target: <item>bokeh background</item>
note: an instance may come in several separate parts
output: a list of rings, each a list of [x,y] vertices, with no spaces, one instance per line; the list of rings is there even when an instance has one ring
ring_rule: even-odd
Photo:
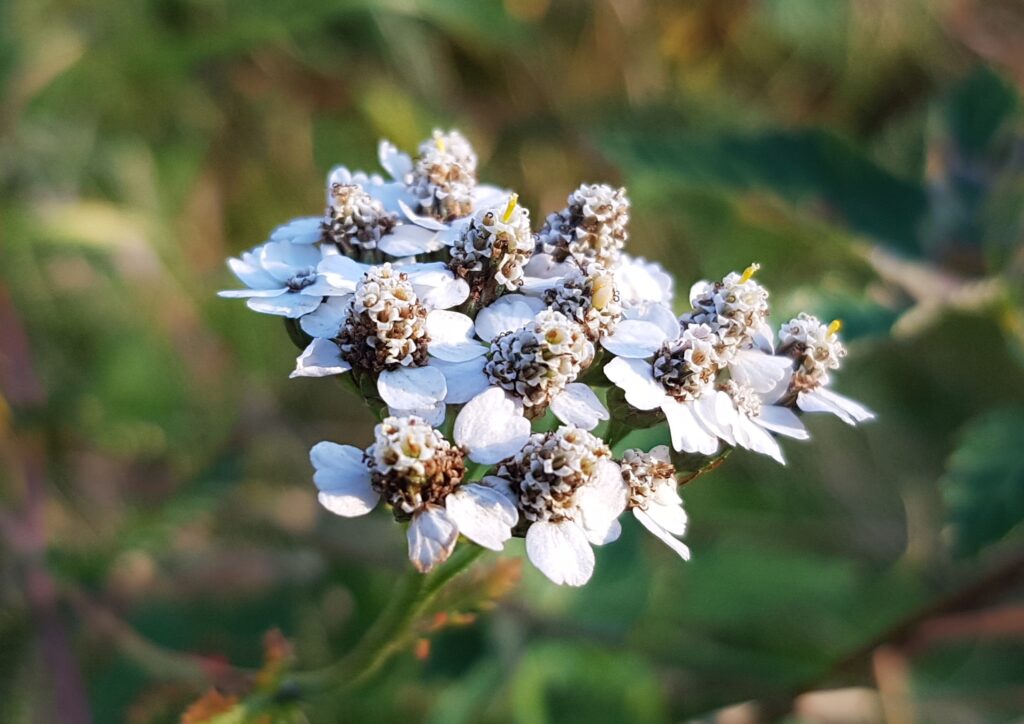
[[[786,444],[788,467],[742,452],[684,490],[694,560],[686,564],[629,524],[620,543],[599,551],[596,578],[583,590],[556,589],[531,570],[484,559],[491,606],[475,620],[444,620],[364,686],[304,700],[294,722],[661,722],[668,721],[1001,722],[1024,712],[1024,367],[1022,295],[1024,4],[1007,0],[597,0],[312,0],[298,4],[265,0],[4,0],[0,10],[0,722],[170,722],[212,685],[240,694],[230,672],[284,660],[301,671],[329,663],[354,643],[405,568],[404,538],[385,513],[347,522],[317,509],[306,452],[319,439],[367,442],[371,418],[343,388],[320,380],[287,380],[295,353],[280,322],[213,295],[233,284],[223,262],[290,217],[320,213],[325,172],[336,163],[373,170],[377,137],[410,149],[434,127],[459,127],[475,142],[487,180],[518,189],[538,223],[581,181],[627,183],[634,204],[630,251],[663,261],[680,288],[760,260],[778,321],[797,309],[844,319],[851,353],[837,388],[877,410],[877,423],[853,430],[830,418],[812,418],[813,444]]]

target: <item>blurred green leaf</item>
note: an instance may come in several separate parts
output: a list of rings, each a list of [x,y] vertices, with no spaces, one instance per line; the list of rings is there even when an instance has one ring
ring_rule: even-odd
[[[854,231],[875,238],[906,253],[919,253],[918,228],[928,207],[924,189],[917,183],[897,177],[875,164],[860,147],[826,130],[773,131],[745,134],[710,134],[688,131],[683,126],[673,131],[645,129],[637,132],[615,131],[604,134],[602,147],[610,157],[633,173],[654,174],[668,184],[722,188],[737,193],[760,193],[778,196],[792,203],[811,203],[825,216],[848,224]]]
[[[948,510],[948,519],[953,529],[955,551],[968,556],[999,540],[1024,521],[1024,408],[1009,408],[988,413],[972,421],[962,433],[960,445],[950,459],[947,473],[942,482],[942,488]]]

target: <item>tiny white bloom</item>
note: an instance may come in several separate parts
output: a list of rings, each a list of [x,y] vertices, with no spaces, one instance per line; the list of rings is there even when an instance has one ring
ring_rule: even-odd
[[[618,465],[611,460],[610,450],[600,439],[583,430],[568,425],[553,432],[534,434],[519,453],[501,465],[496,477],[507,485],[506,493],[514,497],[522,515],[530,524],[526,534],[526,551],[531,562],[555,584],[581,586],[589,580],[593,572],[595,560],[591,546],[612,542],[618,538],[621,528],[617,520],[627,504],[628,490]]]
[[[375,442],[364,451],[351,446],[322,441],[312,448],[310,455],[321,504],[331,512],[349,518],[369,513],[382,498],[391,507],[397,519],[410,521],[407,535],[410,561],[423,573],[449,558],[460,533],[483,547],[499,551],[510,537],[519,517],[515,505],[506,495],[485,484],[464,481],[465,457],[488,465],[519,450],[529,438],[529,424],[501,394],[480,396],[465,407],[456,420],[455,447],[425,420],[414,416],[389,417],[375,427]]]
[[[690,560],[690,549],[677,538],[685,534],[687,526],[687,516],[682,506],[682,500],[677,491],[676,472],[670,458],[669,449],[665,446],[657,446],[646,453],[637,449],[626,450],[620,463],[623,478],[629,489],[628,508],[632,510],[634,517],[649,531],[685,560]]]
[[[485,353],[487,349],[467,336],[474,323],[465,315],[438,309],[429,309],[420,299],[416,289],[422,289],[428,298],[445,303],[458,303],[466,297],[459,292],[452,293],[448,282],[458,282],[446,269],[427,264],[404,267],[386,264],[367,269],[355,286],[347,306],[333,305],[302,326],[315,339],[298,358],[292,377],[316,377],[344,373],[353,369],[376,377],[378,393],[393,415],[416,414],[438,425],[443,421],[448,391],[444,372],[428,364],[433,358],[451,362],[465,362]],[[338,284],[346,284],[366,267],[342,256],[333,256],[321,262],[322,273]]]
[[[604,184],[582,184],[567,198],[567,205],[563,210],[550,214],[538,235],[538,248],[546,254],[550,254],[559,262],[571,256],[581,263],[597,261],[610,270],[615,268],[627,239],[630,204],[624,188],[617,189]]]
[[[826,412],[835,415],[848,424],[854,425],[874,418],[874,413],[864,406],[827,388],[830,381],[829,371],[838,369],[847,351],[837,336],[841,326],[837,319],[827,326],[810,314],[801,314],[780,327],[779,339],[780,343],[779,354],[796,366],[787,380],[789,389],[784,389],[784,400],[793,403],[801,410],[807,412]]]
[[[229,298],[246,298],[248,307],[258,312],[292,318],[298,318],[317,309],[325,297],[348,294],[352,289],[335,287],[319,273],[317,268],[321,260],[321,251],[315,246],[282,240],[268,242],[228,261],[229,268],[248,289],[220,291],[219,296]]]

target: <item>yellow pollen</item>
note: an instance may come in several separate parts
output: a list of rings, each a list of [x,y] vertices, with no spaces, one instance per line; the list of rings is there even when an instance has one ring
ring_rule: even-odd
[[[441,136],[438,136],[434,139],[436,147],[439,152],[444,153],[446,149],[445,139]]]
[[[838,319],[834,319],[828,326],[828,332],[829,336],[833,336],[838,333],[842,329],[843,325],[842,321]]]
[[[745,283],[751,279],[754,275],[760,268],[760,264],[756,263],[753,263],[745,269],[740,279],[740,283]]]
[[[518,193],[511,193],[508,203],[502,218],[503,223],[508,223],[510,220],[518,204]]]

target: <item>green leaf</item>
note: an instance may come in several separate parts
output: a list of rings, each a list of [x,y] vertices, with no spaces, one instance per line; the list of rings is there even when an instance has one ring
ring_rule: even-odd
[[[927,209],[927,199],[922,185],[896,177],[872,161],[861,148],[825,130],[773,131],[745,134],[736,133],[708,134],[681,130],[631,130],[605,133],[603,145],[610,157],[634,173],[656,174],[657,178],[686,186],[709,187],[737,193],[758,192],[775,195],[793,204],[812,204],[827,217],[838,217],[858,233],[870,236],[907,253],[919,253],[918,227]]]
[[[963,433],[961,443],[950,459],[947,473],[942,482],[942,488],[954,537],[954,549],[961,554],[970,555],[1001,539],[1024,521],[1024,457],[1020,454],[1024,446],[1024,408],[1011,408],[990,412],[971,422]]]

